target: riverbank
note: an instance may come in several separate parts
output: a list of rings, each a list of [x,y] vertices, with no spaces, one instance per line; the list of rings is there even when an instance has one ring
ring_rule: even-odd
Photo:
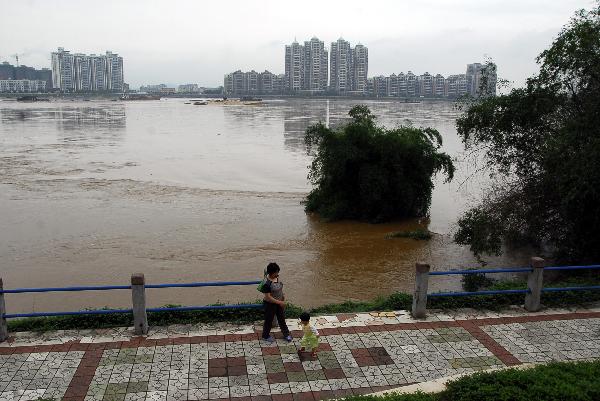
[[[8,321],[9,332],[90,329],[97,329],[132,326],[133,319],[132,314],[62,316],[17,319]],[[188,325],[221,323],[246,324],[262,320],[263,312],[259,309],[243,309],[225,310],[170,312],[148,312],[148,321],[150,326]],[[410,311],[412,303],[412,295],[399,292],[384,296],[366,302],[354,301],[327,304],[309,309],[312,316],[338,314],[395,311]],[[465,308],[482,311],[498,311],[512,307],[517,307],[523,304],[523,294],[501,294],[497,295],[448,297],[429,298],[428,309],[450,311]],[[545,308],[558,308],[583,306],[600,301],[600,291],[569,291],[556,293],[542,293],[542,303]],[[575,277],[552,282],[553,287],[563,287],[600,285],[600,279],[580,278]],[[526,288],[526,283],[519,281],[497,281],[485,288],[492,290],[521,289]],[[289,304],[285,312],[289,319],[297,319],[303,310],[300,306]],[[246,304],[254,304],[262,302],[257,300]]]

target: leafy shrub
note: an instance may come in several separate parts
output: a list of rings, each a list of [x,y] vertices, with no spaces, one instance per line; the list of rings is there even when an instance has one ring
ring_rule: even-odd
[[[311,164],[308,178],[314,187],[306,198],[305,205],[306,212],[315,212],[329,220],[354,219],[381,222],[397,218],[426,216],[429,210],[433,185],[432,176],[442,170],[450,181],[454,172],[454,166],[449,156],[439,151],[443,140],[437,130],[430,128],[401,127],[389,130],[374,124],[374,117],[366,106],[355,106],[349,111],[352,121],[338,130],[331,129],[320,123],[307,128],[305,142],[309,151],[314,157]]]
[[[465,112],[457,121],[457,132],[461,136],[466,149],[484,157],[485,165],[495,183],[478,205],[465,213],[459,220],[455,241],[460,244],[468,245],[475,254],[500,254],[503,243],[535,246],[550,250],[556,260],[562,262],[597,263],[600,258],[600,167],[598,155],[600,151],[600,36],[600,3],[596,2],[592,9],[579,11],[562,30],[549,48],[538,55],[539,73],[528,79],[525,87],[513,89],[507,94],[495,97],[486,96],[467,102]]]
[[[494,280],[488,277],[482,273],[477,273],[473,274],[463,274],[461,281],[463,289],[468,292],[474,292],[484,288],[488,287],[494,283]],[[474,270],[473,268],[469,270]]]

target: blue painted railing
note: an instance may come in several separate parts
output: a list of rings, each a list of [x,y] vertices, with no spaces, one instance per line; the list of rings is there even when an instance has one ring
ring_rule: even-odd
[[[428,275],[433,276],[454,275],[458,274],[462,275],[475,274],[500,273],[515,273],[532,272],[534,268],[528,267],[522,267],[524,268],[486,269],[458,270],[442,271],[430,271]],[[427,294],[427,297],[469,296],[505,294],[525,294],[532,291],[529,289],[490,290],[470,292],[461,291],[453,292],[440,292]],[[544,267],[544,270],[555,271],[559,271],[600,269],[600,265],[576,265],[572,266],[554,266]],[[542,288],[541,292],[583,291],[600,290],[600,286],[585,286],[581,287],[544,288]]]
[[[116,290],[132,290],[132,285],[108,285],[106,286],[83,286],[61,287],[30,288],[0,289],[0,295],[7,294],[32,293],[59,292],[103,291]],[[115,314],[132,313],[133,309],[101,309],[99,310],[62,311],[3,314],[4,319],[17,318],[59,316],[88,315],[100,315]],[[182,283],[146,284],[143,286],[148,289],[173,288],[211,287],[257,285],[262,281],[232,281],[228,282],[204,282]],[[188,311],[205,310],[240,309],[248,309],[261,308],[262,304],[237,304],[233,305],[218,305],[146,308],[146,312]]]

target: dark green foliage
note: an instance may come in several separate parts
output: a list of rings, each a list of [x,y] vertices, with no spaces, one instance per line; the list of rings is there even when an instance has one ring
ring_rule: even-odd
[[[133,318],[131,314],[126,313],[122,314],[65,316],[30,318],[8,320],[8,327],[10,332],[23,331],[41,331],[71,329],[82,329],[133,326]],[[148,321],[150,326],[164,326],[174,324],[188,324],[221,322],[248,323],[263,319],[264,314],[262,309],[219,309],[221,310],[152,312],[148,312]],[[289,303],[286,308],[286,317],[295,318],[302,312],[302,308]],[[164,305],[164,307],[176,307],[181,305]],[[258,300],[250,303],[262,303]]]
[[[354,219],[381,222],[395,218],[418,217],[426,215],[429,209],[433,187],[432,176],[442,170],[449,180],[453,178],[454,168],[449,155],[438,151],[443,141],[438,131],[428,128],[401,127],[389,130],[374,124],[374,117],[366,106],[355,106],[350,110],[351,122],[337,130],[331,129],[320,123],[309,127],[306,132],[305,141],[309,151],[315,150],[308,178],[315,187],[307,197],[305,205],[306,211],[319,213],[323,218],[334,220],[341,219]]]
[[[467,245],[477,254],[499,254],[503,243],[538,246],[550,251],[559,262],[598,262],[600,256],[600,6],[590,11],[580,11],[562,31],[549,49],[541,53],[537,60],[540,65],[540,74],[529,79],[525,88],[514,89],[506,95],[495,97],[482,97],[467,104],[465,113],[457,122],[457,129],[467,149],[482,152],[496,184],[478,206],[465,213],[459,221],[455,242]]]
[[[495,281],[482,273],[478,273],[474,274],[463,274],[461,281],[463,289],[468,292],[472,292],[477,291],[483,288],[491,286]],[[474,270],[473,268],[468,270]]]
[[[464,401],[485,400],[508,401],[529,401],[533,400],[548,401],[560,401],[569,400],[586,401],[598,400],[600,396],[600,383],[598,379],[600,372],[600,362],[563,363],[553,363],[546,365],[541,365],[525,370],[510,369],[498,372],[484,373],[478,373],[449,383],[446,390],[440,394],[440,400],[447,401]]]
[[[133,318],[131,313],[124,313],[122,314],[96,315],[77,315],[59,316],[30,318],[12,319],[8,320],[8,332],[29,331],[42,331],[57,330],[102,328],[109,327],[127,327],[133,325]]]
[[[347,301],[343,303],[326,305],[314,308],[310,313],[319,314],[326,314],[345,313],[358,312],[381,311],[406,310],[411,308],[412,301],[412,296],[404,293],[395,293],[385,297],[379,297],[372,301],[359,302],[355,301]]]
[[[358,396],[345,398],[350,401],[486,401],[490,400],[499,401],[595,401],[600,399],[600,360],[591,362],[565,362],[540,365],[525,370],[509,369],[495,372],[477,373],[449,382],[446,389],[440,393],[428,394],[421,393],[405,394],[388,394],[383,397],[373,396]]]
[[[411,238],[417,240],[428,240],[432,238],[432,234],[429,230],[425,229],[418,229],[411,231],[403,231],[393,232],[386,235],[386,238]]]

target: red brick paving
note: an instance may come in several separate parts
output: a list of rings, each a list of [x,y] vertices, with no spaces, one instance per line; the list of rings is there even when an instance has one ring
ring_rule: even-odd
[[[103,350],[108,349],[131,348],[179,344],[216,343],[238,341],[255,341],[260,337],[257,333],[238,335],[219,335],[154,339],[147,339],[143,337],[134,337],[128,341],[118,341],[103,343],[84,343],[73,341],[55,345],[0,347],[0,355],[42,352],[54,352],[85,351],[84,355],[66,392],[63,401],[83,401],[94,373],[100,362]],[[573,313],[527,316],[522,316],[451,321],[400,323],[372,326],[343,327],[319,330],[322,336],[386,331],[430,329],[449,327],[463,327],[495,356],[508,366],[519,365],[520,361],[485,332],[480,326],[516,323],[595,318],[600,318],[600,312]],[[346,396],[351,393],[358,395],[389,388],[385,387],[362,388],[349,390],[321,391],[258,397],[247,397],[235,398],[240,401],[285,401],[302,400],[311,401]],[[209,377],[246,374],[245,357],[213,359],[209,360]],[[352,353],[360,367],[393,362],[386,351],[378,348],[353,349]],[[270,383],[288,382],[287,375],[283,373],[268,374]],[[341,369],[325,369],[326,378],[340,378],[345,377]],[[278,347],[262,347],[262,355],[277,355],[281,352]],[[291,372],[301,371],[301,363],[285,363],[286,371]],[[319,351],[331,351],[329,344],[321,342]],[[339,315],[340,321],[347,320],[355,315]],[[294,336],[299,336],[302,332],[295,332]],[[10,344],[15,339],[9,339]]]
[[[508,366],[520,365],[522,363],[507,350],[484,331],[477,325],[470,321],[463,321],[462,327],[466,330],[483,345],[495,356]]]

